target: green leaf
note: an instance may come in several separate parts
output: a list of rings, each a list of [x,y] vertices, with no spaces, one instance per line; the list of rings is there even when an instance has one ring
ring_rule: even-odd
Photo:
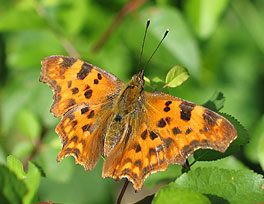
[[[189,78],[189,74],[187,69],[184,67],[177,65],[170,69],[168,73],[167,74],[165,82],[166,83],[164,87],[176,87],[180,85],[184,82]]]
[[[36,193],[38,189],[40,183],[41,173],[39,170],[39,168],[35,166],[32,162],[29,161],[28,164],[28,170],[27,175],[24,171],[22,163],[15,157],[12,155],[11,155],[7,157],[7,167],[8,167],[10,171],[14,172],[18,178],[24,182],[27,188],[27,192],[25,196],[23,198],[23,204],[27,204],[36,203]]]
[[[19,179],[18,179],[16,175],[5,166],[4,165],[0,165],[0,203],[11,204],[20,204],[22,203],[22,199],[26,193],[27,191],[25,184]]]
[[[11,155],[10,154],[7,158],[7,167],[8,167],[10,171],[14,172],[19,179],[24,179],[26,175],[25,171],[24,173],[23,165],[20,160],[18,160],[15,156]]]
[[[150,89],[150,91],[156,90],[160,90],[163,89],[164,85],[164,81],[157,76],[151,79],[151,80],[148,78],[144,76],[144,78],[147,90]]]
[[[185,10],[188,18],[197,34],[200,38],[208,38],[216,28],[220,18],[222,14],[227,6],[229,2],[229,0],[219,0],[215,1],[207,0],[187,0],[185,3]]]
[[[41,132],[41,126],[39,121],[37,117],[33,112],[26,109],[22,109],[19,113],[17,119],[20,130],[24,133],[23,134],[31,139],[35,139],[39,137]]]
[[[264,202],[264,195],[263,191],[264,181],[263,177],[249,170],[231,170],[223,169],[215,167],[211,167],[207,168],[198,168],[189,172],[184,174],[175,181],[175,183],[169,184],[178,188],[183,188],[192,190],[200,193],[214,195],[223,198],[227,200],[233,204],[239,204],[241,203],[246,204],[259,203]]]
[[[230,115],[225,113],[220,113],[220,115],[221,115],[230,121],[234,126],[237,131],[237,139],[231,143],[228,149],[223,153],[217,151],[206,149],[200,149],[196,151],[195,150],[194,157],[195,159],[201,161],[209,161],[218,159],[226,157],[235,153],[241,151],[241,147],[249,142],[249,136],[247,131],[244,127],[237,119]]]
[[[150,79],[145,76],[144,77],[145,85],[146,83],[149,87],[150,83]]]
[[[161,188],[155,196],[152,202],[154,204],[169,204],[173,203],[190,204],[210,204],[210,200],[205,196],[200,193],[187,189],[183,189],[175,187],[171,185],[170,186],[166,186],[162,187]]]
[[[41,176],[41,172],[40,172],[38,167],[36,167],[33,163],[29,161],[28,164],[28,171],[25,179],[24,180],[24,181],[26,185],[28,190],[27,194],[23,198],[23,204],[27,204],[36,203],[37,201],[37,193],[36,195],[40,182]]]
[[[216,91],[205,104],[201,105],[207,108],[216,112],[217,112],[221,109],[223,108],[225,100],[225,98],[222,92],[218,91]]]
[[[250,161],[256,163],[260,162],[260,160],[264,157],[260,157],[260,156],[258,153],[262,154],[263,153],[258,152],[264,150],[261,147],[262,143],[262,139],[264,136],[264,114],[259,120],[256,125],[254,130],[253,130],[251,135],[250,142],[245,148],[245,154],[248,159],[250,159]],[[257,152],[256,151],[257,149]]]
[[[228,157],[227,157],[213,161],[201,161],[194,163],[191,167],[192,171],[193,170],[200,167],[217,167],[227,169],[241,170],[242,169],[247,169],[249,168],[245,165],[239,160],[235,157],[234,156],[230,156]]]
[[[169,165],[168,169],[165,171],[158,172],[154,174],[152,174],[148,177],[144,183],[144,187],[145,186],[149,188],[152,188],[156,186],[158,184],[163,183],[161,182],[166,182],[174,180],[179,176],[181,175],[181,166],[177,165]]]
[[[263,171],[264,169],[264,133],[263,131],[261,138],[260,137],[260,142],[258,148],[257,155],[259,159],[260,164],[262,168]]]

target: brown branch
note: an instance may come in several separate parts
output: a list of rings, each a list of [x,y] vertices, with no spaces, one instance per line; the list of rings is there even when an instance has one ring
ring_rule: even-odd
[[[109,27],[107,29],[95,44],[92,49],[93,53],[94,52],[100,51],[99,50],[111,35],[114,30],[128,14],[135,10],[149,0],[132,0],[126,4],[125,5],[116,16],[113,20]]]
[[[120,204],[124,194],[126,190],[129,183],[128,179],[126,179],[122,189],[118,197],[116,204]]]
[[[51,25],[49,21],[46,16],[46,11],[44,7],[38,2],[36,2],[35,5],[35,9],[38,14],[46,23],[52,32],[58,37],[67,53],[71,56],[76,58],[80,58],[80,54],[78,53],[71,42],[66,38],[61,33],[55,26]]]
[[[23,162],[24,171],[27,171],[28,165],[28,161],[32,160],[40,151],[41,150],[42,142],[48,130],[48,128],[44,127],[43,126],[42,131],[40,136],[36,141],[35,146],[33,150],[30,155],[29,154]]]

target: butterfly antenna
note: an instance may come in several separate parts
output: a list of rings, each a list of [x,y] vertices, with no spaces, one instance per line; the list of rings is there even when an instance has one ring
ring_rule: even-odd
[[[169,31],[169,30],[168,28],[165,32],[163,37],[159,43],[154,51],[145,65],[143,69],[145,69],[145,68],[149,63],[152,58],[160,46],[163,41],[166,37]]]
[[[137,66],[137,70],[138,70],[141,63],[141,61],[143,53],[144,46],[146,38],[147,31],[150,24],[150,19],[148,19],[146,25],[145,31],[144,34],[143,43],[142,44],[140,56],[138,65]]]

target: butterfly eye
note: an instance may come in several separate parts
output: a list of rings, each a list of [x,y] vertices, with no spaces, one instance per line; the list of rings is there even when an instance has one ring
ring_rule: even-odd
[[[136,86],[133,85],[128,85],[128,88],[132,89]]]
[[[114,119],[116,122],[120,122],[122,118],[122,116],[118,114],[117,114],[115,118]]]

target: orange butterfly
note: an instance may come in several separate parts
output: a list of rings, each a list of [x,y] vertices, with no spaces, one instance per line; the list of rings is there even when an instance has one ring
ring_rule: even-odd
[[[57,162],[68,156],[74,156],[76,164],[80,164],[87,170],[93,169],[102,154],[106,158],[103,169],[102,178],[111,177],[115,179],[127,178],[133,185],[135,190],[141,189],[146,177],[155,172],[166,170],[169,164],[184,164],[186,159],[198,148],[208,148],[224,152],[232,141],[237,138],[237,132],[231,123],[220,115],[205,108],[175,97],[159,92],[152,93],[143,90],[144,81],[143,76],[143,71],[133,76],[131,80],[127,83],[122,82],[114,75],[99,68],[78,59],[62,56],[51,56],[43,59],[40,81],[47,83],[54,92],[54,102],[50,111],[57,117],[63,118],[55,129],[62,141],[63,147],[58,155]]]

